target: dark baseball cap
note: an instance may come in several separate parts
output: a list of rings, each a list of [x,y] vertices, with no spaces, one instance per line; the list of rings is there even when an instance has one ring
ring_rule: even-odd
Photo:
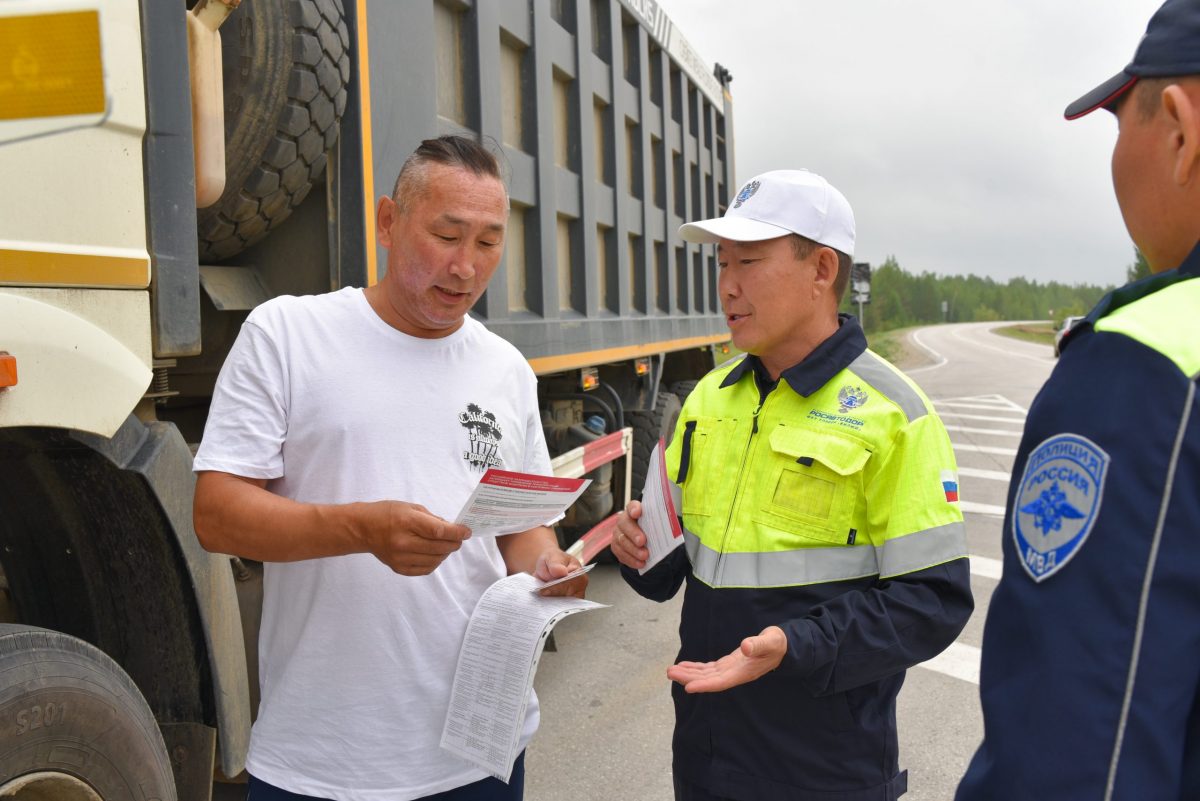
[[[1072,103],[1064,111],[1067,120],[1073,120],[1088,114],[1098,108],[1107,107],[1132,88],[1140,78],[1171,77],[1200,74],[1200,0],[1167,0],[1152,17],[1134,55],[1132,62],[1119,73]]]

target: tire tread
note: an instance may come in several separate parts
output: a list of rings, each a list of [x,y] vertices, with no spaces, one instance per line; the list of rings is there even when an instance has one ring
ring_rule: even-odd
[[[135,801],[121,792],[136,787],[139,793],[169,801],[177,798],[171,765],[157,721],[138,687],[114,659],[91,644],[61,632],[18,624],[0,624],[0,703],[8,703],[26,693],[42,696],[66,693],[86,710],[98,704],[122,712],[112,719],[111,735],[88,742],[78,735],[95,727],[96,718],[85,715],[73,720],[85,722],[83,731],[67,717],[68,732],[50,724],[27,732],[32,742],[15,743],[9,738],[0,738],[0,777],[37,770],[54,770],[59,763],[41,760],[36,754],[53,755],[56,742],[78,750],[85,747],[103,758],[87,760],[75,769],[85,772],[79,777],[90,783],[101,777],[114,782],[108,787],[115,794],[103,796],[110,801]],[[40,748],[31,748],[31,743],[43,743]]]
[[[227,114],[259,114],[247,135],[240,140],[241,146],[253,141],[262,141],[260,154],[251,154],[252,147],[240,147],[247,157],[256,160],[244,171],[236,171],[239,177],[214,206],[200,211],[198,222],[201,263],[225,260],[250,247],[290,216],[320,178],[327,164],[326,153],[336,142],[348,98],[347,87],[351,74],[348,33],[342,0],[291,0],[279,9],[278,22],[291,27],[281,58],[291,61],[282,77],[281,104],[276,112],[264,105],[259,109],[246,102],[251,92],[233,92],[226,98]],[[229,174],[233,177],[236,169],[230,165]]]
[[[633,430],[633,442],[631,480],[631,494],[634,499],[640,499],[647,473],[650,457],[661,435],[668,443],[672,434],[671,428],[680,408],[679,400],[672,392],[659,391],[654,410],[637,410],[626,412],[626,420]]]

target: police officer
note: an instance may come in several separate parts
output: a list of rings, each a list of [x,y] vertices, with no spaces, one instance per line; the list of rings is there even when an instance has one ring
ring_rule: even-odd
[[[1112,293],[1066,336],[1061,360],[1031,407],[1014,469],[1005,524],[1003,578],[992,598],[984,638],[981,684],[985,737],[958,790],[957,801],[1014,799],[1176,801],[1200,799],[1200,407],[1196,399],[1200,366],[1200,108],[1200,0],[1168,0],[1154,15],[1128,67],[1065,109],[1070,120],[1102,107],[1116,115],[1119,131],[1111,165],[1115,189],[1126,226],[1154,274]]]
[[[801,169],[762,173],[744,185],[723,217],[686,224],[679,231],[685,240],[718,244],[720,297],[735,346],[749,354],[711,371],[687,398],[666,457],[668,475],[679,486],[685,545],[640,576],[648,556],[636,501],[620,519],[612,547],[627,582],[647,599],[666,601],[685,583],[678,663],[669,669],[676,712],[673,768],[676,799],[886,801],[906,791],[907,775],[898,768],[895,702],[906,669],[941,652],[957,636],[973,609],[953,452],[945,429],[919,388],[869,349],[857,320],[836,311],[849,279],[854,240],[854,216],[844,196],[822,178]]]

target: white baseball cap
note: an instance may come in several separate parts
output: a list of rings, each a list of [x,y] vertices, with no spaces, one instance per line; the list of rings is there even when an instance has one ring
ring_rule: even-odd
[[[852,210],[845,197],[822,177],[806,170],[775,170],[758,175],[745,183],[722,217],[687,223],[678,228],[681,238],[692,243],[714,243],[721,239],[737,241],[763,241],[794,233],[848,255],[854,255],[855,223]]]

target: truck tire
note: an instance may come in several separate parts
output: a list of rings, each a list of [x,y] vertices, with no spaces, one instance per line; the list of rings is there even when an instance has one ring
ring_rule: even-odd
[[[350,77],[349,35],[341,0],[259,0],[242,4],[221,28],[225,103],[226,187],[219,201],[197,213],[200,260],[209,262],[227,259],[258,241],[290,215],[325,170],[327,152],[336,141],[347,100],[347,83]]]
[[[154,716],[134,683],[111,658],[84,641],[56,631],[12,624],[0,624],[0,783],[0,797],[17,800],[64,799],[76,801],[174,801],[177,797],[170,762]]]
[[[688,397],[698,384],[697,380],[674,381],[669,387],[669,391],[674,394],[679,398],[681,404],[685,403]]]
[[[660,437],[669,445],[681,408],[680,399],[672,392],[659,391],[654,409],[649,411],[638,410],[626,413],[626,420],[633,430],[633,452],[631,474],[631,493],[634,499],[640,499],[645,483],[650,456]]]

